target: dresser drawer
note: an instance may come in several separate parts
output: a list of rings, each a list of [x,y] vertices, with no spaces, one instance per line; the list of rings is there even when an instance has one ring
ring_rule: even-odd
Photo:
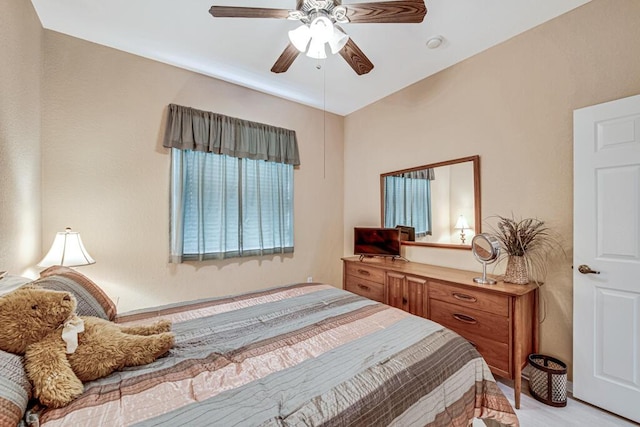
[[[384,270],[371,267],[360,262],[356,263],[346,263],[346,272],[347,276],[354,276],[360,278],[365,279],[369,281],[376,282],[382,285],[385,280],[385,275]]]
[[[505,317],[509,317],[509,296],[496,294],[468,288],[464,288],[431,281],[429,284],[429,299],[438,300],[461,306],[496,314]]]
[[[346,290],[378,302],[384,303],[384,287],[383,283],[379,283],[357,277],[349,274],[346,278],[345,288]]]
[[[508,378],[512,377],[510,358],[510,353],[508,344],[494,341],[493,340],[473,335],[466,332],[458,333],[470,342],[482,356],[485,360],[494,374],[503,376]]]
[[[471,309],[460,305],[450,304],[442,301],[434,300],[430,300],[430,318],[435,321],[459,333],[463,332],[470,336],[479,336],[491,339],[498,342],[509,344],[510,327],[508,318],[477,310]]]

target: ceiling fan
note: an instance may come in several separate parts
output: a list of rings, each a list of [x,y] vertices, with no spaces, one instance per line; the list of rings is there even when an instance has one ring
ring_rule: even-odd
[[[307,56],[320,59],[326,58],[326,45],[328,45],[332,53],[339,53],[358,75],[364,75],[375,67],[351,38],[336,24],[351,23],[419,23],[423,21],[427,11],[424,0],[398,0],[342,5],[342,0],[297,0],[296,10],[226,6],[212,6],[209,11],[212,16],[218,18],[271,18],[297,20],[303,25],[289,32],[290,42],[270,70],[275,73],[285,73],[300,53],[306,52]]]

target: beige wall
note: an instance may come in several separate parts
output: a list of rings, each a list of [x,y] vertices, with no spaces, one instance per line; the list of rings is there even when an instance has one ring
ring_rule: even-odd
[[[6,270],[13,274],[26,274],[31,266],[37,262],[40,255],[41,224],[40,101],[41,49],[42,28],[30,1],[1,1],[0,7],[0,193],[0,271]]]
[[[309,275],[315,280],[341,286],[341,263],[343,232],[343,118],[251,90],[50,31],[45,31],[44,44],[45,54],[43,102],[43,251],[47,249],[55,233],[69,226],[81,232],[86,248],[98,263],[78,269],[97,281],[118,304],[119,311],[202,297],[224,295],[306,280]],[[302,165],[294,172],[295,202],[295,253],[291,256],[256,257],[177,265],[168,265],[169,183],[170,155],[161,145],[166,117],[166,105],[173,103],[296,130]],[[326,119],[326,141],[322,131]],[[318,85],[318,95],[322,95],[322,86]],[[316,78],[319,85],[322,81],[320,73]]]
[[[541,350],[571,363],[572,357],[572,111],[578,108],[640,93],[640,0],[594,0],[588,4],[505,42],[348,116],[345,121],[345,254],[352,253],[352,226],[379,223],[379,173],[476,154],[481,156],[482,216],[485,220],[495,214],[540,218],[564,236],[567,256],[554,267],[542,291],[545,319],[541,326]],[[405,256],[413,260],[481,271],[469,251],[421,248],[409,248]],[[423,53],[437,55],[438,51]]]

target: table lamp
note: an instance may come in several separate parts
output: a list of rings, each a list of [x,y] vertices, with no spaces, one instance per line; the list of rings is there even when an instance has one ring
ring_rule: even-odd
[[[58,232],[49,251],[46,256],[36,265],[40,267],[49,267],[55,265],[67,266],[72,267],[94,264],[96,262],[87,252],[81,240],[80,233],[71,231],[71,228],[67,227],[64,232]]]

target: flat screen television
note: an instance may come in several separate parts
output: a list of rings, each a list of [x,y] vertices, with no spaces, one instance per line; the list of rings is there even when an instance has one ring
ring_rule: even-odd
[[[396,228],[354,227],[354,254],[362,256],[378,256],[401,257],[400,247],[400,238],[401,230]]]

